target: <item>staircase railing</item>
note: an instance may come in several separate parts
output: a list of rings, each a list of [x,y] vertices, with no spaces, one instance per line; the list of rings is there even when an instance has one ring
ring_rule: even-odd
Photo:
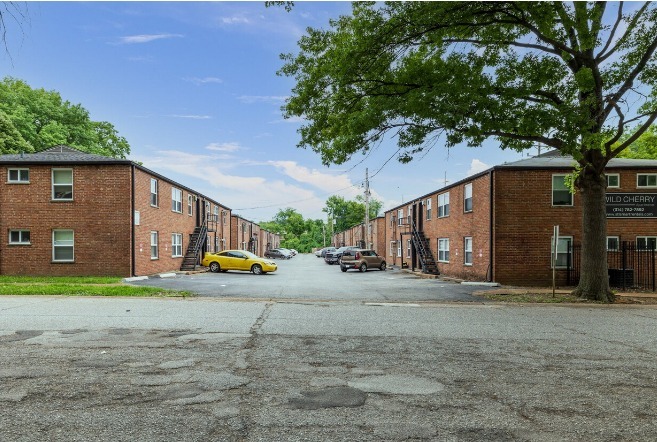
[[[429,245],[428,241],[422,232],[419,232],[416,227],[415,222],[411,219],[411,236],[417,255],[420,259],[420,263],[423,273],[436,274],[440,274],[439,270]]]
[[[207,226],[207,215],[206,215],[201,226],[197,226],[191,236],[191,239],[181,266],[181,270],[194,270],[196,266],[201,248],[206,237],[208,229]]]

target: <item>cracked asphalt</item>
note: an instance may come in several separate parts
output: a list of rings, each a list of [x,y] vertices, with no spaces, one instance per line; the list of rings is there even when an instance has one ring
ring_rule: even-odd
[[[57,297],[0,297],[0,441],[287,441],[640,441],[657,440],[657,308],[650,306],[530,306],[439,300],[440,292],[427,299],[422,279],[403,277],[408,299],[396,293],[336,300],[318,293],[311,300],[282,293],[279,298],[255,295],[257,288],[238,299],[234,295],[183,299],[71,298]],[[229,279],[232,274],[208,275]],[[358,276],[387,276],[373,272]],[[413,294],[416,282],[422,295]],[[344,276],[335,268],[336,279]]]

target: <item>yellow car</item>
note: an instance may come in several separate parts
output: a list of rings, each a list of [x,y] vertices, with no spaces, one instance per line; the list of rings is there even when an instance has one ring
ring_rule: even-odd
[[[276,271],[278,266],[272,261],[260,257],[250,252],[242,250],[226,250],[215,253],[206,253],[201,263],[204,266],[209,267],[211,272],[225,272],[229,270],[251,271],[254,274],[258,275]]]

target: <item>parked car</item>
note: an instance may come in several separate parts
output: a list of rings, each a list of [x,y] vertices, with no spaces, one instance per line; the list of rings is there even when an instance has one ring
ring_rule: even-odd
[[[361,272],[365,272],[369,269],[376,268],[385,272],[387,265],[385,259],[381,256],[377,255],[374,250],[366,249],[353,249],[351,250],[346,250],[342,255],[340,263],[341,271],[345,272],[350,269],[357,269]]]
[[[293,249],[291,249],[283,248],[279,247],[279,250],[283,250],[281,251],[286,252],[291,256],[295,256],[297,253],[297,251]]]
[[[270,249],[265,252],[264,255],[265,258],[284,259],[289,259],[293,256],[291,254],[283,249]]]
[[[250,271],[254,274],[258,275],[276,271],[278,266],[273,262],[260,257],[250,252],[242,250],[226,250],[215,253],[206,253],[201,263],[204,266],[209,267],[210,271],[215,273],[220,271],[225,272],[231,270]]]
[[[325,262],[331,265],[338,263],[339,264],[341,258],[343,253],[347,250],[357,249],[359,247],[353,246],[345,246],[337,249],[333,251],[327,251],[325,258]]]

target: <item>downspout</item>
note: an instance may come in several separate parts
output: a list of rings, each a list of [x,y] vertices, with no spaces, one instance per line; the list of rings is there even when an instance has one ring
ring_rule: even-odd
[[[131,211],[132,209],[131,218],[131,272],[132,276],[136,276],[136,263],[135,240],[136,236],[135,231],[135,173],[135,167],[134,162],[131,166]]]
[[[490,180],[489,185],[489,271],[487,277],[487,282],[493,282],[494,257],[493,253],[494,251],[493,242],[495,237],[494,232],[494,222],[493,218],[494,214],[494,168],[489,173]]]

